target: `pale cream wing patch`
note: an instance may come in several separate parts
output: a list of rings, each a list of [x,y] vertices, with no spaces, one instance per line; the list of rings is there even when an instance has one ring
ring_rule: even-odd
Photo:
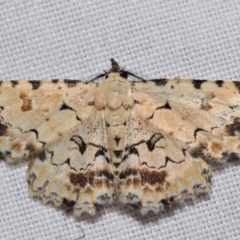
[[[56,206],[66,205],[74,208],[74,212],[77,216],[84,212],[95,214],[97,205],[99,205],[111,202],[114,193],[113,182],[113,177],[109,163],[109,158],[107,149],[105,132],[102,119],[101,112],[96,111],[94,104],[94,96],[97,85],[92,83],[86,83],[74,81],[59,80],[47,81],[32,82],[25,81],[13,82],[2,82],[0,90],[0,105],[1,111],[0,115],[1,119],[0,128],[0,144],[1,158],[10,163],[14,163],[25,160],[30,160],[30,165],[27,174],[27,180],[29,184],[29,190],[30,196],[41,198],[44,203],[51,202]]]
[[[173,201],[180,201],[185,198],[192,197],[196,194],[205,192],[209,192],[210,182],[210,173],[209,166],[201,159],[195,159],[186,151],[187,145],[181,141],[172,137],[172,133],[168,133],[159,127],[161,123],[155,126],[152,119],[142,118],[140,114],[143,105],[135,105],[132,111],[129,119],[125,151],[123,160],[119,168],[119,174],[120,188],[119,186],[120,200],[124,203],[139,208],[142,214],[152,211],[156,213],[160,211],[165,205],[169,205]]]
[[[134,88],[138,92],[144,93],[157,102],[157,107],[152,113],[151,118],[154,125],[158,126],[167,133],[171,133],[173,138],[187,144],[188,149],[193,157],[202,157],[203,159],[223,162],[231,158],[239,158],[239,147],[240,117],[240,83],[232,81],[220,81],[188,80],[172,79],[174,80],[156,81],[150,81],[146,84],[136,83]]]
[[[0,132],[1,140],[0,149],[2,156],[9,162],[21,161],[28,158],[32,153],[36,154],[36,150],[41,148],[45,145],[58,139],[68,130],[80,124],[82,120],[88,117],[91,113],[93,107],[87,104],[92,101],[96,86],[93,84],[87,84],[63,80],[47,81],[7,81],[1,82],[0,93],[0,115],[1,119]]]
[[[228,159],[239,159],[239,140],[240,120],[238,83],[218,81],[214,82],[206,81],[195,81],[176,79],[172,80],[157,80],[144,83],[132,83],[132,93],[135,103],[129,119],[124,157],[119,170],[120,191],[120,198],[122,202],[139,208],[143,215],[149,211],[158,212],[164,206],[175,200],[179,201],[186,197],[192,197],[196,194],[209,192],[210,182],[210,169],[205,160],[211,160],[222,162]]]
[[[115,193],[113,181],[114,178],[111,167],[110,162],[104,130],[101,112],[95,110],[91,116],[80,124],[75,128],[65,132],[59,141],[50,145],[46,154],[35,160],[29,168],[27,175],[30,187],[30,195],[42,198],[44,203],[51,202],[56,206],[66,205],[73,208],[74,214],[78,216],[85,212],[94,215],[98,206],[112,202]]]

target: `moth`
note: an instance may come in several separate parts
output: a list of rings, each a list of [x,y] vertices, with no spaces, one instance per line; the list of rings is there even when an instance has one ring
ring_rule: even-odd
[[[29,195],[41,199],[43,203],[52,203],[55,207],[66,206],[72,208],[75,215],[79,216],[84,212],[94,215],[98,206],[111,203],[117,198],[123,203],[139,209],[142,214],[150,212],[158,213],[167,205],[204,193],[209,193],[211,182],[211,171],[208,161],[220,163],[230,160],[239,159],[240,143],[240,82],[233,81],[185,80],[179,78],[171,79],[153,79],[147,81],[125,70],[121,69],[115,60],[111,58],[112,68],[90,81],[83,81],[60,79],[37,81],[2,81],[0,88],[0,158],[12,165],[26,160],[29,164],[26,176],[29,187]],[[129,75],[135,78],[131,81],[126,80]],[[101,83],[96,81],[100,78],[105,78]]]

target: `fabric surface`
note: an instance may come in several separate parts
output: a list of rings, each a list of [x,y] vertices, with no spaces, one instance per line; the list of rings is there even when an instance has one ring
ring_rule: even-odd
[[[9,1],[1,0],[0,5],[1,9],[0,18],[0,79],[47,79],[54,78],[87,79],[110,68],[110,58],[114,57],[123,66],[139,75],[149,78],[176,77],[202,79],[240,79],[240,40],[239,22],[240,2],[236,0],[228,1],[192,1],[182,0],[158,1],[154,0],[144,1],[119,1],[115,0],[103,1]],[[157,216],[153,215],[142,216],[136,211],[117,203],[102,210],[94,217],[86,216],[77,219],[49,205],[45,207],[40,201],[29,199],[27,192],[27,184],[25,180],[26,163],[15,166],[9,166],[0,161],[0,239],[9,240],[46,239],[79,239],[85,232],[85,239],[192,239],[240,239],[240,185],[240,163],[228,163],[223,166],[213,166],[212,191],[210,197],[199,197],[194,203],[190,201],[181,207],[176,207]]]

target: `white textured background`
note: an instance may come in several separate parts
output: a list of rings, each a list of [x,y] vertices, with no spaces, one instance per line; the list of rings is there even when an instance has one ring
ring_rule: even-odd
[[[0,79],[28,79],[61,78],[84,79],[95,75],[110,67],[109,59],[113,57],[128,69],[144,76],[154,78],[179,76],[189,78],[231,79],[240,80],[240,0],[226,1],[222,0],[202,1],[193,0],[145,1],[110,0],[106,1],[43,1],[0,0]],[[28,198],[25,176],[26,165],[11,167],[7,166],[4,162],[0,162],[0,239],[6,240],[15,239],[21,240],[34,239],[42,239],[73,240],[83,236],[80,225],[86,234],[85,239],[123,239],[173,239],[188,239],[192,240],[213,239],[240,239],[240,163],[230,163],[224,166],[215,167],[213,173],[213,192],[209,198],[200,198],[195,204],[189,203],[181,208],[177,208],[158,216],[142,216],[134,211],[122,206],[115,205],[99,212],[96,217],[85,216],[77,220],[72,215],[68,215],[50,206],[43,206],[40,202]]]

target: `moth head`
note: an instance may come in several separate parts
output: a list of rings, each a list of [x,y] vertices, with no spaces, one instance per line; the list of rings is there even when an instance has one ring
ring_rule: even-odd
[[[112,67],[111,68],[109,72],[107,73],[119,73],[120,76],[126,79],[127,79],[128,75],[128,71],[127,73],[124,69],[121,69],[117,61],[116,61],[112,58],[110,59]]]

